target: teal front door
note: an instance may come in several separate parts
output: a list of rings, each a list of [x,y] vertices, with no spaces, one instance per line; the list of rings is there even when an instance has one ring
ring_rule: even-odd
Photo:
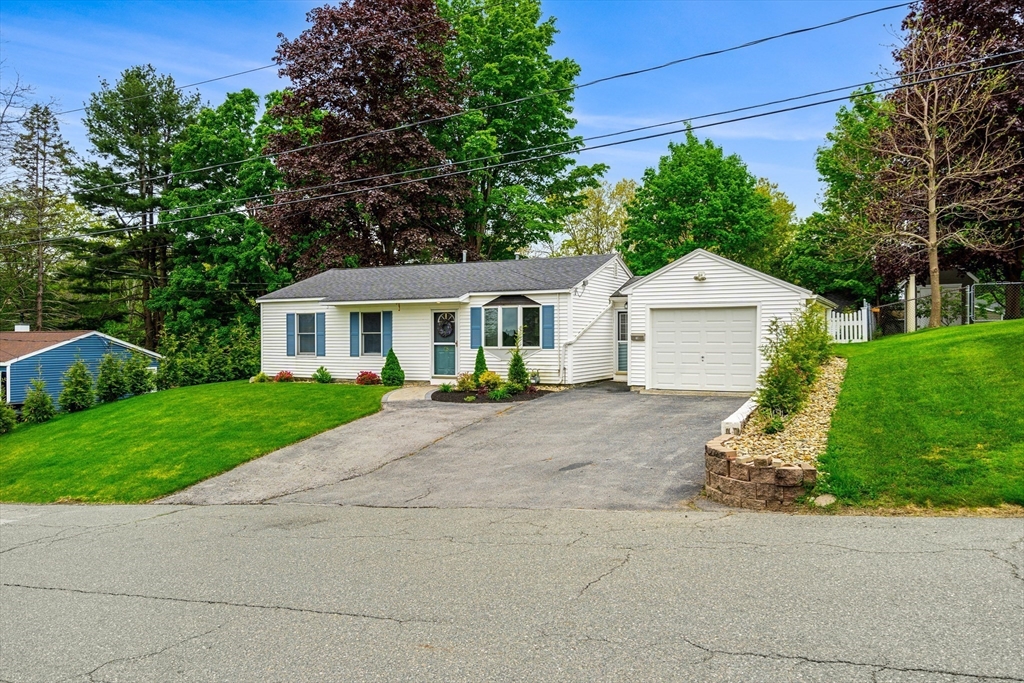
[[[456,345],[457,339],[456,316],[453,311],[433,312],[433,376],[454,377],[456,374]]]

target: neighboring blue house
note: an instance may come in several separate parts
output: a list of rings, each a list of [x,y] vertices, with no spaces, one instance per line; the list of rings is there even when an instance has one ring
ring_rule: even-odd
[[[61,391],[63,374],[78,359],[84,360],[95,378],[101,358],[108,353],[116,353],[128,358],[133,352],[142,354],[150,358],[150,367],[155,370],[161,355],[96,331],[29,331],[28,325],[17,325],[14,331],[0,331],[0,382],[4,386],[7,402],[16,405],[22,404],[32,379],[41,378],[46,382],[47,391],[56,402]]]

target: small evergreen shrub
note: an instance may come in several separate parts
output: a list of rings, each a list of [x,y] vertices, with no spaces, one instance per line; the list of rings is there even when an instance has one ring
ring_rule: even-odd
[[[320,366],[312,375],[312,378],[316,383],[327,384],[332,382],[333,378],[331,374],[324,366]]]
[[[478,379],[478,389],[483,389],[489,391],[491,391],[499,387],[501,383],[501,379],[499,375],[492,371],[483,372]]]
[[[472,373],[462,373],[457,376],[456,381],[456,390],[462,392],[473,392],[477,390],[478,386],[477,377]]]
[[[483,346],[479,347],[476,356],[473,377],[478,380],[481,374],[488,371]]]
[[[508,371],[508,382],[513,393],[518,393],[524,390],[529,383],[530,379],[530,375],[518,346],[513,349],[509,362]]]
[[[472,402],[476,401],[476,395],[469,395],[465,397],[464,396],[464,401],[467,402]]]
[[[267,383],[271,381],[269,377],[265,373],[261,371],[254,376],[249,379],[249,383]]]
[[[118,400],[128,394],[127,385],[125,377],[125,363],[119,354],[107,353],[102,358],[99,365],[96,382],[96,397],[99,402],[110,402]]]
[[[33,379],[29,390],[22,406],[22,418],[26,423],[37,424],[46,422],[54,417],[56,410],[50,395],[45,391],[46,385],[42,379]]]
[[[234,376],[229,357],[214,338],[210,340],[202,357],[206,370],[206,374],[203,382],[196,383],[210,383],[228,381],[234,378]]]
[[[276,382],[290,382],[294,381],[294,377],[293,373],[287,370],[282,370],[274,376],[273,381]]]
[[[6,402],[6,398],[0,392],[0,434],[8,433],[14,429],[17,421],[17,417],[14,409]]]
[[[134,353],[124,362],[123,369],[126,393],[133,396],[147,394],[155,389],[154,373],[149,369],[149,359],[142,354]]]
[[[439,387],[439,391],[442,393],[452,393],[455,387],[450,383],[442,383]]]
[[[774,414],[766,423],[763,429],[766,434],[775,434],[783,431],[785,426],[783,418]]]
[[[372,371],[362,371],[357,374],[355,381],[356,385],[381,385],[381,377]]]
[[[389,349],[381,374],[382,383],[387,386],[403,386],[405,379],[405,374],[400,365],[394,350]]]
[[[87,366],[84,361],[79,360],[70,366],[63,376],[63,388],[59,396],[60,409],[67,412],[77,412],[92,407],[95,402],[95,396],[93,378]]]

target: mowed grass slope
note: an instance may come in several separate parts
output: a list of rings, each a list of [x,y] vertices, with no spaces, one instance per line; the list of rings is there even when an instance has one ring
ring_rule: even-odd
[[[42,425],[22,425],[0,439],[0,502],[52,502],[60,500],[121,503],[142,502],[166,495],[264,454],[379,410],[386,387],[333,384],[227,382],[163,391],[95,407],[79,413],[64,415]]]
[[[1006,503],[1024,505],[1024,320],[935,329],[837,348],[850,361],[830,430],[827,452],[820,458],[821,469],[828,473],[821,488],[831,491],[847,503],[882,506],[983,507]]]

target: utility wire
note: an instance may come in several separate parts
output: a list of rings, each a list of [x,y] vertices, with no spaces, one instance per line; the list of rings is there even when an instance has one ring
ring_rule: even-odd
[[[786,113],[867,96],[984,72],[1017,64],[1024,63],[1023,59],[952,74],[949,74],[873,90],[867,93],[857,93],[729,119],[694,126],[690,126],[571,150],[552,152],[524,159],[515,159],[463,170],[426,177],[411,178],[392,183],[358,188],[342,192],[320,195],[282,202],[257,208],[264,209],[297,204],[428,181],[442,177],[447,178],[544,159],[565,154],[574,154],[659,138],[679,133],[713,127]],[[136,230],[138,225],[88,233],[1,245],[0,249],[66,240],[92,237],[97,235]],[[183,222],[199,220],[220,216],[238,214],[238,209],[190,217],[184,217],[158,223],[157,227]],[[634,129],[641,130],[670,125],[666,123]],[[734,110],[739,111],[762,107],[767,105],[755,105]],[[978,59],[990,59],[1015,53],[1006,53]],[[597,137],[610,137],[624,134],[632,130]],[[810,96],[799,96],[788,100],[803,99]],[[819,92],[823,94],[836,91],[833,89]],[[413,172],[421,169],[414,169],[404,173]],[[678,122],[694,119],[683,119]]]
[[[538,98],[577,90],[610,81],[656,71],[687,62],[743,49],[776,40],[833,26],[878,13],[908,6],[913,3],[904,2],[851,15],[825,23],[793,30],[761,38],[730,47],[689,56],[646,68],[616,74],[563,88],[543,91],[519,98],[460,111],[447,115],[399,125],[392,128],[373,130],[344,138],[301,146],[276,152],[257,155],[243,159],[191,169],[178,174],[170,173],[104,185],[80,188],[79,193],[132,185],[142,182],[166,179],[176,175],[186,176],[190,174],[284,155],[317,148],[331,146],[379,135],[444,121],[493,108],[526,102]]]

